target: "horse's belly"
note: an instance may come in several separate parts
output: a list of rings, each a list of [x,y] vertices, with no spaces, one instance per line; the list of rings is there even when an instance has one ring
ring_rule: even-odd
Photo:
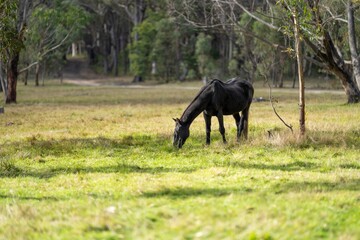
[[[244,108],[241,106],[236,106],[238,107],[228,108],[223,108],[223,115],[233,115],[233,114],[241,112]]]
[[[225,115],[233,115],[233,114],[241,112],[244,109],[240,108],[233,108],[229,109],[227,108],[223,108],[222,110],[222,114]],[[213,109],[207,109],[205,111],[204,109],[204,113],[207,115],[212,116],[217,116],[219,112],[219,110]]]

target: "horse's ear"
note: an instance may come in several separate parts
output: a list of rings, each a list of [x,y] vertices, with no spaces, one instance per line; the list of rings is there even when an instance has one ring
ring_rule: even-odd
[[[182,124],[182,123],[180,119],[178,118],[173,118],[173,119],[175,122],[180,124],[181,126]]]

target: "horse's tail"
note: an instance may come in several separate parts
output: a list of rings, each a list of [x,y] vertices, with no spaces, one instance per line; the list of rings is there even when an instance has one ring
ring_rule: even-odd
[[[242,81],[242,82],[247,90],[248,100],[247,105],[243,111],[242,110],[241,123],[241,131],[242,131],[245,138],[246,140],[248,137],[248,131],[249,113],[250,108],[253,98],[254,94],[254,90],[253,86],[250,82],[246,81]]]

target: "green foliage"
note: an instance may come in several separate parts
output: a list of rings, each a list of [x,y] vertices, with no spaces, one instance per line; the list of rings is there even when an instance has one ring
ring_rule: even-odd
[[[277,3],[280,5],[284,5],[285,7],[277,9],[282,13],[283,21],[279,23],[281,23],[281,31],[286,35],[290,37],[294,36],[293,16],[296,11],[302,34],[312,40],[318,40],[321,36],[324,29],[324,26],[319,23],[316,23],[312,21],[314,17],[313,14],[313,10],[309,6],[307,2],[303,0],[300,1],[296,0],[286,1],[282,0]]]
[[[236,59],[232,59],[229,61],[228,68],[229,74],[232,76],[238,76],[239,74],[239,70],[238,61]]]
[[[168,79],[170,76],[174,76],[176,71],[176,67],[178,66],[178,62],[176,60],[176,56],[179,49],[176,48],[177,44],[177,40],[179,36],[179,32],[175,24],[171,18],[163,18],[155,24],[157,34],[156,35],[154,44],[151,55],[151,59],[156,63],[157,69],[157,73],[160,77]]]
[[[195,49],[195,54],[196,54],[199,71],[203,76],[208,76],[214,73],[216,66],[215,68],[215,63],[211,53],[212,53],[212,37],[209,35],[204,34],[206,33],[200,33],[197,38]]]
[[[135,75],[144,77],[150,72],[151,62],[150,56],[154,44],[154,40],[157,32],[156,29],[156,25],[153,23],[160,19],[156,14],[152,15],[137,26],[133,28],[132,35],[133,41],[129,47],[129,53],[130,51],[129,58],[131,63],[130,68],[131,72]]]
[[[18,1],[8,0],[0,0],[0,56],[0,60],[7,60],[14,52],[18,52],[23,46],[23,41],[22,36],[21,38],[22,33],[20,34],[17,29],[17,15]],[[23,28],[22,31],[26,31]]]
[[[258,37],[250,37],[239,30],[237,33],[237,45],[244,47],[237,53],[236,58],[243,60],[241,67],[245,72],[250,72],[254,71],[254,75],[258,78],[264,78],[264,76],[268,79],[273,81],[275,85],[285,73],[291,72],[292,65],[291,56],[279,48],[275,47],[276,45],[284,47],[291,47],[292,42],[290,41],[289,37],[284,35],[281,31],[269,28],[269,27],[259,21],[256,21],[246,13],[241,15],[238,25],[241,29],[246,29]],[[283,12],[282,6],[277,5],[271,7],[271,13],[279,17],[274,19],[266,16],[268,16],[269,12],[263,12],[256,17],[268,22],[271,18],[271,24],[277,26],[281,26],[285,24],[281,19]],[[258,8],[257,12],[261,12],[262,10]],[[269,45],[270,42],[273,46]]]
[[[196,59],[194,51],[195,42],[196,40],[194,36],[195,30],[190,27],[175,23],[173,18],[164,15],[160,13],[150,12],[148,17],[141,23],[133,29],[132,35],[132,39],[139,38],[133,41],[129,47],[131,64],[130,69],[133,74],[145,77],[150,76],[152,63],[156,63],[156,73],[155,77],[168,80],[171,78],[179,77],[182,71],[189,70],[195,70],[196,66]]]
[[[209,35],[204,34],[206,33],[200,33],[197,38],[196,47],[196,55],[199,56],[210,56],[211,51],[212,47],[211,43],[212,39],[213,38]]]
[[[34,9],[29,21],[29,28],[25,45],[26,45],[26,52],[24,55],[28,62],[38,61],[41,62],[45,60],[48,61],[54,61],[61,65],[61,60],[69,45],[73,42],[81,39],[81,35],[90,19],[90,15],[88,13],[78,6],[69,1],[55,0],[50,6],[46,5],[41,5]]]
[[[30,42],[41,44],[42,41],[45,41],[44,44],[48,43],[58,43],[62,41],[68,34],[69,36],[64,44],[68,44],[74,41],[78,40],[81,34],[89,20],[89,14],[83,10],[83,9],[69,1],[64,1],[58,0],[53,2],[53,5],[49,6],[43,5],[38,7],[34,10],[30,19],[30,24],[28,37]]]

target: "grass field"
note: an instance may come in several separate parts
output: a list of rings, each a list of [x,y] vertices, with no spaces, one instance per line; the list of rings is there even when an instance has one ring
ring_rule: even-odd
[[[360,105],[345,105],[346,99],[342,93],[311,91],[307,93],[307,136],[303,139],[298,137],[298,110],[296,90],[277,90],[272,94],[278,99],[277,110],[286,121],[294,126],[295,132],[291,133],[274,115],[269,102],[254,102],[250,112],[249,141],[236,143],[236,130],[232,117],[225,117],[225,126],[229,143],[224,145],[217,130],[217,121],[213,118],[212,145],[205,146],[205,131],[202,116],[197,118],[191,128],[191,135],[181,151],[172,148],[173,116],[178,118],[197,92],[196,88],[175,84],[144,88],[92,87],[50,84],[44,87],[18,86],[18,104],[7,106],[0,118],[0,239],[336,239],[351,240],[360,239]],[[255,88],[255,97],[268,97],[268,90]],[[268,138],[268,131],[272,132],[272,137]]]

